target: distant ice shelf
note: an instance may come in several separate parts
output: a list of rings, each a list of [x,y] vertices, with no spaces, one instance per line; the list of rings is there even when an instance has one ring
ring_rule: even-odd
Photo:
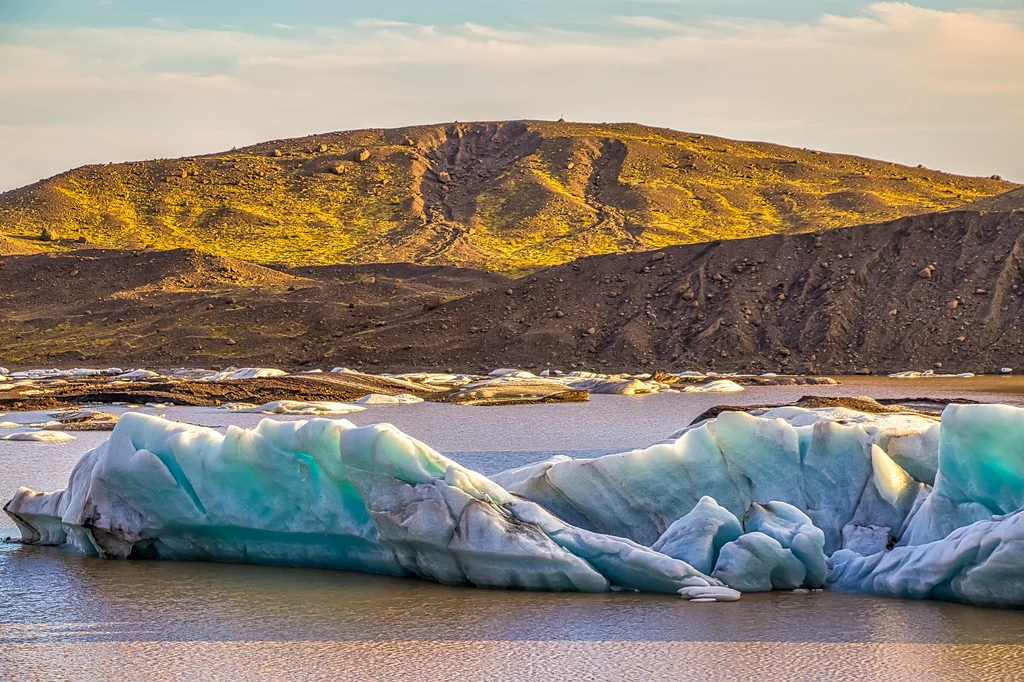
[[[585,591],[620,589],[679,594],[688,599],[733,601],[740,592],[828,588],[909,597],[945,599],[990,606],[1024,606],[1024,463],[1024,409],[996,405],[950,405],[939,421],[906,415],[873,415],[842,409],[779,408],[759,415],[727,411],[646,449],[584,460],[561,457],[487,477],[463,467],[388,424],[357,427],[345,420],[263,421],[253,430],[230,426],[225,433],[136,413],[124,414],[106,441],[81,457],[63,491],[42,494],[22,487],[4,509],[20,528],[22,543],[65,546],[102,558],[204,560],[347,569],[485,587]]]

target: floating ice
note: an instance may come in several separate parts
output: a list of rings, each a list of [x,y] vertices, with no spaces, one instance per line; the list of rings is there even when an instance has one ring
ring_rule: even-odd
[[[390,395],[371,393],[356,400],[356,403],[363,405],[382,405],[405,404],[411,404],[425,402],[422,398],[409,394],[402,394]]]
[[[499,368],[488,373],[488,376],[492,378],[499,378],[508,377],[518,379],[529,379],[536,378],[536,375],[531,372],[523,370],[508,368]]]
[[[454,403],[465,405],[540,402],[562,396],[571,395],[577,400],[585,400],[587,396],[583,393],[581,398],[572,395],[572,390],[564,384],[551,378],[534,377],[530,379],[522,379],[511,375],[471,382],[462,386],[459,390],[448,395],[447,400]]]
[[[1024,425],[1024,409],[990,405],[950,405],[940,422],[907,420],[907,415],[865,415],[848,411],[773,411],[774,418],[729,411],[684,431],[677,439],[645,449],[583,461],[559,457],[489,477],[467,470],[387,424],[357,428],[347,421],[263,422],[252,431],[230,426],[225,434],[133,413],[122,416],[108,440],[80,459],[65,491],[43,495],[22,488],[6,508],[28,542],[71,545],[97,556],[238,561],[354,569],[396,575],[416,575],[446,583],[541,589],[597,591],[616,588],[680,594],[693,600],[730,599],[738,591],[830,587],[904,596],[952,599],[978,604],[1024,606]],[[934,455],[934,488],[904,469],[890,451],[925,470]]]
[[[150,379],[160,377],[159,373],[149,370],[141,369],[137,369],[117,375],[114,379],[121,381],[129,381]]]
[[[18,441],[48,443],[60,443],[74,441],[76,437],[61,431],[48,430],[44,431],[18,432],[4,436],[0,436],[0,440],[7,441]]]
[[[248,406],[240,408],[233,406],[229,409],[246,412],[257,412],[269,414],[316,415],[338,415],[362,411],[366,408],[349,403],[322,401],[301,401],[281,400],[267,403],[260,406]]]
[[[240,368],[236,369],[231,369],[219,372],[209,377],[205,377],[204,380],[216,381],[276,377],[287,375],[287,372],[279,369],[269,368]]]
[[[84,552],[108,558],[200,559],[354,569],[394,575],[416,575],[446,583],[539,589],[602,591],[614,584],[634,589],[675,593],[685,587],[721,587],[720,583],[685,563],[628,540],[576,528],[531,502],[515,498],[486,477],[462,467],[387,424],[357,428],[347,421],[261,422],[253,431],[230,426],[225,433],[130,412],[123,416],[107,441],[85,455],[76,465],[66,490],[45,495],[22,488],[5,508],[18,525],[26,542],[70,545]]]
[[[683,392],[701,392],[714,393],[735,392],[744,391],[743,386],[731,380],[722,379],[713,381],[699,385],[688,385],[683,388]]]

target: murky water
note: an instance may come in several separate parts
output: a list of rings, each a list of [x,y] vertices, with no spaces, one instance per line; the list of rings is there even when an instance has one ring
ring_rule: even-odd
[[[329,571],[192,563],[103,561],[52,549],[0,544],[0,679],[410,679],[820,679],[965,680],[1024,679],[1024,612],[993,610],[933,602],[901,601],[835,593],[746,595],[735,604],[693,604],[668,596],[615,593],[592,595],[509,592],[444,587],[420,581]],[[1024,400],[1024,385],[1017,379],[884,381],[858,378],[838,387],[759,388],[732,395],[665,395],[634,398],[596,396],[592,403],[535,407],[479,408],[432,404],[375,407],[348,417],[358,425],[386,420],[473,468],[489,473],[561,453],[586,456],[644,446],[667,435],[713,404],[728,402],[747,404],[789,401],[802,395],[949,396],[1018,403]],[[46,490],[62,487],[77,457],[106,435],[86,432],[66,446],[0,442],[0,498],[8,499],[19,484]],[[170,418],[211,425],[255,425],[260,416],[191,408],[159,410]],[[4,419],[38,421],[40,415],[12,414]],[[0,535],[14,534],[11,522],[2,517]]]

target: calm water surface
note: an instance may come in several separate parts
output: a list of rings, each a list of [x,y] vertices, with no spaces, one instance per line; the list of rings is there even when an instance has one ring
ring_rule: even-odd
[[[0,679],[355,679],[359,680],[678,679],[771,679],[1024,680],[1024,612],[981,609],[953,604],[901,601],[834,593],[746,595],[735,604],[691,604],[675,597],[616,593],[589,595],[508,592],[444,587],[425,582],[332,571],[192,563],[102,561],[53,549],[0,544]],[[432,404],[372,407],[348,418],[360,425],[387,420],[472,468],[489,473],[559,454],[589,456],[640,447],[665,437],[711,405],[727,402],[746,404],[784,402],[807,394],[887,397],[954,396],[1022,404],[1024,383],[1016,379],[888,381],[856,377],[837,387],[758,388],[731,395],[660,395],[637,398],[598,396],[589,404],[480,408]],[[20,484],[47,490],[63,487],[76,458],[106,435],[85,432],[67,446],[0,442],[0,498],[8,499]],[[191,408],[159,410],[174,419],[215,426],[256,424],[260,416]],[[10,414],[4,420],[37,422],[42,415]],[[3,515],[0,536],[17,533]]]

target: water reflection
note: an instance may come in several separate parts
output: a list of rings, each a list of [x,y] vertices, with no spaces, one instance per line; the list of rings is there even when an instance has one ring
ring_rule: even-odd
[[[5,625],[0,642],[105,641],[244,641],[261,640],[404,641],[408,640],[785,642],[1018,644],[1024,641],[1024,614],[942,603],[895,600],[835,593],[746,595],[738,604],[701,605],[664,595],[619,593],[595,594],[555,594],[446,587],[422,581],[334,571],[177,562],[105,561],[45,548],[7,546],[0,554],[0,619]]]

